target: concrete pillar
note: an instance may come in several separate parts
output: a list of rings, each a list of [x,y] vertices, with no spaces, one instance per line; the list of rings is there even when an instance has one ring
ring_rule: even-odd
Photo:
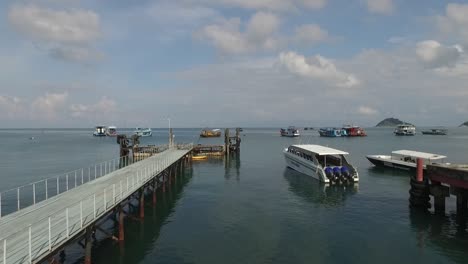
[[[462,213],[466,213],[467,209],[468,201],[468,190],[463,189],[458,187],[456,193],[457,212],[457,213],[464,214]]]
[[[124,214],[122,206],[119,211],[119,235],[118,240],[120,241],[124,241],[124,219],[125,215]]]
[[[92,245],[92,230],[91,228],[87,228],[86,230],[85,239],[85,255],[84,264],[91,264]]]
[[[156,178],[153,183],[153,189],[152,198],[153,206],[155,206],[157,202],[157,195],[156,197],[157,191],[157,183]]]
[[[139,207],[140,211],[139,214],[141,219],[145,218],[144,217],[144,190],[143,188],[140,192],[140,202]]]
[[[450,193],[449,188],[440,184],[439,182],[435,182],[433,181],[430,187],[430,192],[434,197],[434,208],[436,213],[445,213],[445,197],[449,197]]]

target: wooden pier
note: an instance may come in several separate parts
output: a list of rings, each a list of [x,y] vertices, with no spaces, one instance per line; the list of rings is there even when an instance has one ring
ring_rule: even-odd
[[[116,240],[124,240],[124,219],[128,214],[126,207],[130,206],[132,201],[138,201],[139,207],[139,217],[144,219],[144,211],[145,193],[152,193],[152,201],[156,204],[156,191],[165,192],[166,186],[176,180],[177,172],[189,163],[188,154],[192,151],[193,145],[174,145],[171,140],[166,149],[160,148],[154,152],[142,152],[152,154],[145,156],[141,160],[119,169],[120,165],[114,171],[95,179],[84,183],[82,173],[82,185],[76,186],[76,172],[75,175],[75,188],[68,189],[68,174],[67,178],[67,191],[59,192],[57,187],[57,195],[23,208],[18,207],[17,211],[0,218],[0,264],[21,263],[38,263],[48,260],[53,263],[52,258],[66,246],[71,243],[78,242],[83,245],[85,253],[85,264],[91,263],[91,256],[92,234],[98,230],[105,231],[99,228],[99,224],[107,219],[107,216],[112,215],[117,219],[119,226],[117,235],[113,236]]]
[[[411,178],[410,200],[410,204],[412,207],[425,208],[431,208],[430,195],[432,195],[434,199],[434,209],[436,213],[445,213],[445,201],[451,194],[456,196],[457,209],[457,213],[466,213],[468,210],[468,165],[454,164],[432,164],[427,166],[423,176],[423,168],[418,159],[418,168],[416,176]]]

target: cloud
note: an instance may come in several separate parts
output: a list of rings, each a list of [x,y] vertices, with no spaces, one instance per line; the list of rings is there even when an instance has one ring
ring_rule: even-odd
[[[366,115],[370,116],[379,114],[378,110],[375,109],[371,107],[367,106],[360,106],[357,111],[359,114]]]
[[[113,113],[117,112],[117,104],[115,100],[108,98],[104,96],[96,103],[91,105],[77,104],[72,104],[70,107],[70,111],[72,116],[75,117],[87,117],[107,115]]]
[[[309,58],[307,58],[302,55],[290,51],[280,53],[279,60],[280,65],[284,67],[291,73],[300,76],[312,79],[320,79],[337,87],[348,88],[359,85],[360,81],[352,74],[345,73],[337,69],[335,65],[329,60],[319,55]]]
[[[328,0],[185,0],[185,2],[191,3],[206,4],[219,6],[224,7],[233,7],[246,9],[261,10],[281,11],[296,10],[300,9],[304,7],[310,9],[321,9],[327,4]]]
[[[463,53],[462,47],[458,46],[444,46],[438,42],[434,40],[428,40],[417,43],[416,48],[416,53],[425,66],[431,68],[450,67],[454,67],[460,58]]]
[[[56,58],[64,59],[70,61],[77,61],[81,62],[84,58],[89,58],[93,57],[84,54],[98,53],[92,50],[91,45],[101,36],[99,15],[92,11],[80,9],[60,10],[45,8],[34,5],[13,5],[9,10],[8,15],[8,19],[10,23],[15,29],[29,38],[40,43],[44,43],[49,54]]]
[[[206,21],[213,20],[221,16],[215,9],[207,7],[196,5],[185,4],[178,2],[171,1],[169,2],[159,2],[155,3],[145,10],[148,15],[159,25],[168,26],[172,27],[177,26],[191,27],[196,26]]]
[[[56,47],[50,48],[49,52],[52,57],[66,61],[77,62],[85,63],[99,61],[103,56],[102,54],[96,51],[87,48],[71,46],[58,46]]]
[[[256,12],[250,19],[246,25],[246,28],[244,32],[240,31],[241,22],[239,18],[234,18],[225,20],[220,24],[209,25],[204,27],[197,35],[200,38],[211,42],[220,52],[227,54],[239,54],[252,52],[260,50],[270,50],[274,49],[278,46],[279,40],[276,35],[280,22],[279,18],[273,14],[268,12]]]
[[[372,13],[374,13],[388,15],[393,13],[395,7],[394,6],[393,0],[365,0],[367,7],[368,11]]]
[[[305,24],[300,26],[295,29],[295,35],[293,36],[293,40],[297,43],[299,43],[305,45],[315,44],[317,43],[324,42],[330,40],[330,36],[328,32],[320,27],[319,25],[315,24]]]
[[[19,97],[13,96],[15,97],[5,96],[1,96],[0,94],[0,117],[11,119],[14,119],[24,111],[24,104],[23,106],[22,101]]]
[[[435,17],[437,26],[440,31],[445,34],[454,36],[465,44],[468,44],[468,4],[449,3],[446,7],[445,16],[439,16],[441,15]]]
[[[40,96],[33,101],[31,106],[32,110],[33,117],[40,119],[52,120],[56,119],[59,113],[63,110],[65,105],[68,98],[68,92],[64,92],[62,93],[47,93],[43,96]]]

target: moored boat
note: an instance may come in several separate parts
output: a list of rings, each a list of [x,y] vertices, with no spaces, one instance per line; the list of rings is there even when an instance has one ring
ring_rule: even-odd
[[[447,130],[445,129],[432,129],[430,130],[422,131],[422,134],[425,135],[447,135]]]
[[[352,137],[358,137],[367,136],[367,135],[364,129],[358,126],[353,126],[347,125],[342,128],[343,129],[341,130],[346,132],[345,136]]]
[[[221,130],[219,129],[203,129],[200,134],[200,137],[220,137],[221,135]]]
[[[342,129],[336,128],[329,127],[325,128],[320,128],[318,132],[319,132],[320,136],[325,137],[336,137],[347,136],[346,132],[347,131]]]
[[[356,168],[347,161],[345,157],[349,153],[339,150],[319,145],[304,144],[302,145],[292,145],[283,150],[287,166],[295,170],[312,177],[322,182],[334,184],[359,182],[359,177]]]
[[[410,124],[401,124],[396,127],[394,131],[394,134],[398,136],[413,136],[416,134],[416,130],[415,126],[414,126]]]
[[[101,137],[106,136],[106,127],[104,126],[96,126],[95,129],[94,133],[93,131],[93,136]]]
[[[151,128],[136,128],[134,132],[135,135],[142,137],[147,137],[152,136],[152,132]]]
[[[416,169],[417,163],[417,159],[419,158],[423,159],[424,169],[427,164],[439,163],[443,163],[443,160],[447,157],[442,155],[430,153],[414,151],[410,150],[398,150],[391,152],[391,155],[371,155],[365,156],[369,161],[376,166],[380,167],[384,167],[400,169],[405,170],[412,170]]]
[[[286,137],[299,137],[300,135],[298,128],[297,130],[294,126],[290,126],[286,129],[281,128],[280,131],[280,135]]]
[[[114,126],[110,126],[107,128],[106,135],[112,137],[116,137],[118,135],[117,132],[117,128]]]

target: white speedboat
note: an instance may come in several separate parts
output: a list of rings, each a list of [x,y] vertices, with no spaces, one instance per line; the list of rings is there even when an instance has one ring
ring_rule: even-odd
[[[430,153],[421,152],[409,150],[398,150],[392,152],[391,155],[370,155],[366,156],[368,160],[376,166],[393,168],[405,170],[412,170],[416,169],[417,164],[416,163],[418,158],[423,159],[424,169],[427,164],[438,163],[442,163],[446,156]]]
[[[296,137],[300,136],[299,130],[294,127],[295,126],[291,126],[286,129],[281,128],[280,130],[280,134],[281,136],[290,137]]]
[[[287,148],[285,148],[283,152],[286,160],[287,166],[295,170],[312,177],[322,182],[329,183],[347,183],[358,182],[359,178],[357,170],[344,157],[350,153],[339,150],[319,145],[304,144],[302,145],[292,145]]]
[[[96,126],[94,133],[93,131],[93,136],[96,136],[101,137],[106,136],[106,127],[104,126]]]
[[[118,135],[117,132],[117,128],[114,126],[109,126],[107,129],[106,135],[112,137],[114,137]]]
[[[134,132],[135,135],[143,137],[147,137],[152,136],[152,132],[151,128],[136,128]]]
[[[396,127],[394,131],[394,134],[400,136],[413,136],[416,134],[416,130],[415,126],[408,124],[401,124]]]

